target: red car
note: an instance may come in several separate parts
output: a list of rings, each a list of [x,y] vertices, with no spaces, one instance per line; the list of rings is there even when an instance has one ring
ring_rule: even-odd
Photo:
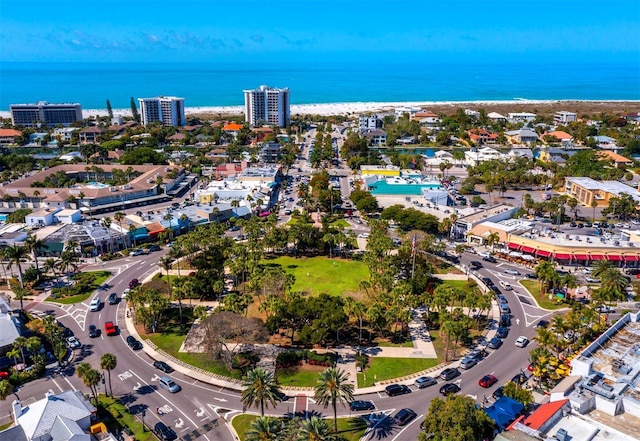
[[[0,379],[4,379],[9,378],[9,373],[5,371],[0,371]]]
[[[109,322],[105,322],[105,332],[107,336],[113,336],[117,335],[117,329],[112,321],[107,321]]]
[[[491,375],[486,375],[479,380],[479,385],[484,388],[488,388],[495,384],[498,380],[495,376]]]

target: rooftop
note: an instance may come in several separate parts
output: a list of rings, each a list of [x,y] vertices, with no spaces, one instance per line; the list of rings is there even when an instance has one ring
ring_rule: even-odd
[[[503,204],[499,204],[466,216],[461,217],[455,222],[467,223],[474,224],[485,220],[500,213],[510,210],[514,210],[514,207]]]

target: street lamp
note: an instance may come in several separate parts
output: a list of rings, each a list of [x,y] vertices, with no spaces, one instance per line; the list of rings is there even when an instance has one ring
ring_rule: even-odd
[[[144,408],[141,412],[142,422],[143,428],[143,432],[147,431],[146,430],[146,427],[144,422],[144,418],[146,413],[146,411]]]

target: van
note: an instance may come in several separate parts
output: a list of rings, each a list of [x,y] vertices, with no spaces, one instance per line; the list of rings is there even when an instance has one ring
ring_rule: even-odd
[[[158,381],[160,387],[166,390],[171,393],[175,393],[180,391],[181,387],[173,381],[173,380],[166,376],[162,376]]]
[[[100,310],[102,303],[100,298],[99,297],[95,297],[90,303],[90,311],[95,312]]]

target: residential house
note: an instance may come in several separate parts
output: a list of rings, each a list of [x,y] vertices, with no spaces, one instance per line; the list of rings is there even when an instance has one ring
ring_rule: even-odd
[[[99,142],[102,134],[103,133],[103,129],[99,127],[91,126],[92,127],[87,127],[79,131],[79,139],[81,144],[94,144]]]
[[[265,127],[260,127],[252,128],[251,132],[252,134],[252,139],[251,143],[254,145],[264,142],[267,137],[273,134],[274,131],[273,128],[267,126]]]
[[[90,428],[92,419],[96,416],[96,409],[84,396],[81,391],[67,391],[57,394],[47,393],[44,398],[23,407],[20,400],[13,400],[12,405],[12,413],[16,427],[8,430],[12,431],[9,437],[2,437],[4,432],[0,433],[0,440],[5,439],[15,441],[91,441]]]
[[[16,339],[21,336],[24,329],[19,314],[14,314],[12,309],[4,298],[0,297],[0,356],[3,356],[12,349],[13,344]]]
[[[243,126],[242,124],[234,123],[226,123],[222,128],[222,132],[227,134],[231,136],[234,140],[237,139],[239,133]]]
[[[64,127],[62,128],[55,128],[53,133],[53,137],[59,139],[60,141],[69,142],[72,140],[73,135],[78,129],[74,127]]]
[[[382,130],[368,130],[362,134],[371,146],[384,146],[387,141],[387,135],[386,131]]]
[[[433,112],[429,111],[423,111],[415,113],[411,116],[411,120],[414,120],[419,122],[421,126],[431,130],[439,128],[441,124],[442,120],[438,115]]]
[[[18,130],[12,129],[8,129],[0,128],[0,145],[17,145],[18,139],[22,136],[22,132]]]
[[[577,114],[572,112],[564,111],[560,111],[555,113],[554,117],[554,121],[556,125],[566,125],[571,122],[573,122],[577,120]]]
[[[522,128],[522,129],[505,132],[505,135],[508,141],[513,144],[529,144],[537,142],[539,138],[536,132],[530,129],[526,128]]]
[[[493,122],[506,122],[507,120],[508,119],[504,116],[496,112],[491,112],[487,114],[487,117]]]
[[[184,142],[187,136],[183,133],[175,133],[167,138],[167,142],[168,141],[173,145],[184,145]]]
[[[498,151],[490,147],[476,148],[475,147],[465,152],[465,160],[467,164],[474,166],[481,162],[493,160],[502,160],[506,159],[506,155],[504,155]]]
[[[617,153],[607,150],[598,152],[598,156],[600,159],[610,161],[617,168],[625,168],[629,167],[633,165],[633,161]]]
[[[539,158],[541,161],[549,163],[554,162],[562,165],[565,164],[567,159],[579,151],[577,150],[570,150],[563,148],[548,147],[545,149],[540,151]]]
[[[563,131],[555,131],[547,132],[543,134],[542,138],[547,144],[555,142],[560,142],[560,144],[568,146],[573,144],[573,140],[574,140],[573,136]]]
[[[415,107],[406,106],[402,106],[402,107],[395,108],[395,114],[396,118],[399,118],[406,114],[408,114],[411,119],[411,116],[417,113],[422,111],[422,109]]]
[[[640,124],[640,112],[633,112],[631,113],[626,113],[621,115],[621,117],[625,119],[628,123],[633,124]]]
[[[621,150],[624,148],[616,145],[617,139],[607,136],[595,136],[594,138],[597,143],[597,145],[600,149],[607,150]]]
[[[481,112],[470,109],[465,109],[464,111],[465,115],[467,115],[473,118],[479,119],[478,118],[480,117],[480,113]]]
[[[471,141],[475,144],[495,144],[498,138],[498,135],[490,132],[485,129],[480,128],[478,129],[472,129],[468,131],[469,137]]]
[[[532,113],[524,112],[516,112],[514,113],[508,113],[508,118],[509,122],[514,123],[525,123],[533,122],[536,118],[537,115]]]

